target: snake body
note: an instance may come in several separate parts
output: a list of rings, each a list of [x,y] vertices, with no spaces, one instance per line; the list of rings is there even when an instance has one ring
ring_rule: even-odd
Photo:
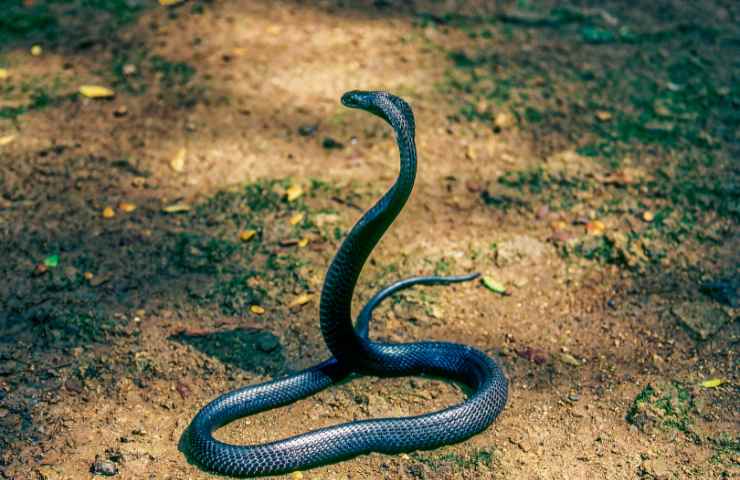
[[[395,183],[377,203],[361,217],[343,242],[331,263],[326,275],[320,302],[320,324],[323,337],[333,357],[315,366],[283,378],[226,393],[205,406],[192,421],[188,434],[190,455],[202,466],[211,471],[233,476],[250,476],[282,473],[316,466],[371,452],[396,453],[432,448],[461,441],[483,430],[494,421],[506,403],[508,382],[497,364],[485,354],[469,346],[444,342],[422,342],[402,344],[373,342],[368,337],[368,326],[373,309],[384,299],[400,289],[419,284],[446,284],[474,279],[478,274],[454,277],[416,277],[400,281],[377,293],[362,310],[354,327],[351,314],[351,300],[358,277],[366,260],[377,243],[404,206],[412,190],[416,172],[415,128],[412,110],[404,100],[385,92],[350,91],[342,96],[342,103],[347,107],[365,110],[382,118],[393,127],[400,152],[400,173]],[[241,446],[227,444],[213,439],[212,431],[238,418],[291,403],[321,390],[348,376],[351,373],[382,376],[394,376],[428,374],[463,382],[472,392],[464,402],[437,412],[411,417],[360,420],[319,429],[269,443]]]

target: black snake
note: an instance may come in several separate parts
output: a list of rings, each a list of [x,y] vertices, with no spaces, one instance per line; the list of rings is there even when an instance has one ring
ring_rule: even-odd
[[[406,202],[411,192],[416,175],[415,126],[411,108],[404,100],[384,92],[351,91],[343,95],[341,102],[347,107],[365,110],[386,120],[395,130],[401,161],[400,173],[394,185],[355,225],[337,252],[326,274],[320,302],[320,322],[322,334],[333,358],[311,368],[280,379],[226,393],[205,406],[194,418],[187,434],[190,454],[204,468],[227,475],[246,476],[273,474],[308,468],[371,452],[380,452],[390,454],[437,447],[463,440],[483,430],[494,421],[506,403],[508,382],[496,363],[485,354],[469,346],[443,342],[424,342],[401,344],[374,342],[368,339],[368,325],[372,311],[378,303],[399,289],[418,284],[441,284],[472,280],[477,274],[455,277],[416,277],[400,281],[377,293],[362,310],[354,327],[351,315],[351,301],[355,285],[366,259]],[[274,442],[245,446],[230,445],[213,439],[212,431],[240,417],[291,403],[330,386],[353,372],[366,375],[393,376],[428,374],[459,381],[473,391],[464,402],[437,412],[411,417],[360,420],[319,429]]]

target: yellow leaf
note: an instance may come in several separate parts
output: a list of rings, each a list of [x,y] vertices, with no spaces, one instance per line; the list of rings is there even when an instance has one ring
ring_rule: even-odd
[[[112,207],[105,207],[102,212],[102,216],[107,219],[114,218],[115,216],[115,212]]]
[[[307,237],[303,237],[302,239],[298,241],[298,245],[301,249],[302,248],[307,246],[309,242],[309,238]]]
[[[257,315],[261,315],[265,313],[265,309],[262,307],[258,305],[251,305],[250,307],[250,311],[255,314]]]
[[[257,232],[255,230],[247,229],[249,230],[244,230],[240,232],[239,237],[241,241],[246,242],[250,240],[255,236]]]
[[[35,45],[31,48],[30,52],[32,56],[40,56],[43,52],[43,50],[41,46],[39,45]]]
[[[726,383],[726,381],[722,379],[718,378],[712,378],[701,383],[701,386],[705,388],[715,388],[725,383]]]
[[[0,137],[0,146],[8,145],[9,144],[13,141],[15,140],[16,136],[12,134]]]
[[[171,168],[176,172],[182,172],[184,168],[187,154],[187,149],[183,147],[178,150],[173,158],[171,159],[170,164]]]
[[[7,69],[3,68],[0,68],[0,80],[4,80],[8,78],[9,78],[10,75]]]
[[[170,205],[163,208],[163,212],[168,213],[176,213],[185,212],[190,210],[190,205],[186,203],[177,203]]]
[[[603,235],[606,228],[605,224],[598,220],[594,220],[587,223],[586,227],[587,234],[596,236]]]
[[[173,6],[183,2],[185,0],[159,0],[159,4],[162,6]]]
[[[291,480],[301,480],[304,478],[302,472],[298,471],[294,471],[291,475]]]
[[[290,217],[289,222],[292,225],[296,225],[301,222],[302,222],[305,216],[304,213],[296,213]]]
[[[574,366],[579,366],[582,364],[575,357],[567,353],[563,353],[561,354],[560,355],[560,360],[564,363]]]
[[[300,197],[303,193],[303,189],[298,185],[291,185],[286,191],[287,200],[290,202],[294,201]]]
[[[90,98],[111,98],[115,96],[115,92],[108,88],[102,86],[92,85],[83,85],[79,87],[79,92],[84,96]]]
[[[311,301],[312,297],[310,294],[305,294],[305,293],[298,296],[292,301],[291,300],[290,304],[287,306],[293,308],[291,307],[299,306],[303,305]]]
[[[135,204],[128,202],[121,202],[119,205],[119,209],[123,211],[125,213],[130,213],[136,210],[137,206]]]
[[[505,294],[506,290],[505,286],[501,283],[488,276],[481,277],[481,281],[485,287],[494,292],[501,294]]]
[[[607,111],[600,110],[595,112],[595,115],[598,120],[602,122],[606,122],[610,121],[612,117],[611,113]]]

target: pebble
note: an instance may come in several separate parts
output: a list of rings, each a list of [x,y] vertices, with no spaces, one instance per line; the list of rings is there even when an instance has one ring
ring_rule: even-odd
[[[681,304],[673,306],[671,311],[681,324],[687,328],[692,334],[702,340],[705,340],[716,334],[724,325],[730,321],[729,315],[720,307],[714,305],[709,302],[686,302]]]
[[[128,110],[126,106],[124,105],[119,105],[113,112],[114,116],[117,117],[122,117],[127,115],[128,114]]]
[[[340,149],[345,148],[343,144],[330,137],[325,137],[322,143],[323,148],[328,149]]]
[[[310,136],[314,135],[318,129],[318,125],[314,124],[312,125],[303,125],[298,128],[298,131],[299,135],[307,137]]]
[[[495,115],[494,120],[494,126],[499,129],[503,130],[512,127],[515,123],[515,119],[510,113],[506,112],[500,112]]]
[[[667,480],[672,478],[672,474],[667,464],[663,459],[658,458],[656,459],[644,461],[641,465],[641,469],[643,473],[650,475],[653,479],[658,480]]]
[[[90,472],[95,475],[108,476],[113,476],[118,473],[118,469],[116,465],[112,462],[108,460],[102,459],[98,456],[96,456],[95,462],[91,465]]]

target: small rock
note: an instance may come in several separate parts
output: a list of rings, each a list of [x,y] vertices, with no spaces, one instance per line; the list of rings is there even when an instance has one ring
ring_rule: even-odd
[[[547,362],[548,356],[546,352],[537,348],[526,347],[515,352],[518,356],[536,364],[541,365]]]
[[[130,76],[136,74],[138,70],[136,65],[132,64],[125,64],[122,69],[122,73],[127,76]]]
[[[71,377],[66,381],[64,385],[67,390],[74,393],[78,394],[82,393],[84,389],[84,385],[82,383],[79,379],[75,377]]]
[[[181,398],[185,400],[186,399],[190,396],[190,389],[187,384],[184,383],[180,381],[178,381],[176,385],[176,391],[180,394]]]
[[[518,236],[500,244],[497,249],[496,263],[500,267],[505,267],[517,263],[521,260],[525,259],[532,260],[536,260],[544,256],[547,248],[545,244],[533,238],[526,236]]]
[[[469,192],[473,193],[477,193],[481,191],[483,187],[482,187],[481,183],[473,180],[467,180],[465,183],[466,188]]]
[[[495,115],[493,123],[495,127],[502,130],[507,129],[511,127],[515,124],[515,120],[512,114],[507,112],[500,112]]]
[[[116,465],[112,462],[108,460],[102,459],[98,456],[96,456],[95,462],[91,465],[90,472],[95,475],[108,476],[113,476],[118,473],[118,469]]]
[[[601,111],[596,111],[595,115],[598,120],[602,122],[607,122],[611,120],[613,115],[609,112],[600,110]]]
[[[298,131],[299,135],[307,137],[312,136],[315,134],[318,129],[318,125],[314,124],[310,125],[303,125],[298,128]]]
[[[538,220],[542,220],[546,218],[550,212],[549,207],[547,204],[540,206],[536,212],[535,216]]]
[[[127,115],[128,114],[128,110],[126,106],[124,105],[119,105],[113,112],[114,116],[117,117],[122,117]]]
[[[648,460],[642,463],[640,468],[644,474],[649,475],[655,480],[667,480],[672,478],[672,473],[665,460],[658,458],[650,460]]]
[[[328,149],[340,149],[344,148],[344,145],[330,137],[325,137],[322,143],[323,148]]]
[[[706,340],[718,332],[730,319],[729,315],[721,308],[715,306],[708,302],[687,302],[672,307],[671,311],[681,324],[689,330],[691,334],[702,340]]]

